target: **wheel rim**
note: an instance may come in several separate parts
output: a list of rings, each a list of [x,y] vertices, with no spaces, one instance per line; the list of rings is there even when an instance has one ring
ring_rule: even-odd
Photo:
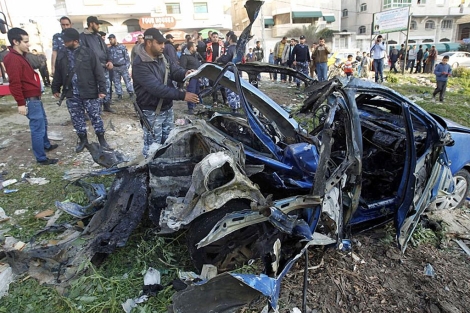
[[[455,187],[453,192],[446,195],[438,197],[435,202],[437,211],[438,210],[453,209],[457,207],[466,196],[467,186],[468,188],[467,181],[464,176],[455,176],[454,181]]]

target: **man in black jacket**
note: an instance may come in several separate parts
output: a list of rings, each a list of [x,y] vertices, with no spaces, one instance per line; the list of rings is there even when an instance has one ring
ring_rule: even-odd
[[[75,149],[77,153],[81,152],[88,143],[85,116],[85,111],[87,112],[99,141],[100,145],[105,149],[110,149],[104,137],[104,127],[103,122],[100,116],[100,102],[106,95],[106,83],[103,69],[98,58],[90,48],[80,46],[78,31],[72,28],[68,28],[63,31],[62,36],[66,49],[59,52],[56,63],[52,86],[52,92],[55,97],[59,98],[61,90],[65,94],[67,107],[70,114],[73,126],[79,138],[79,142]],[[72,75],[71,79],[68,77]]]
[[[225,54],[217,58],[216,61],[218,64],[222,64],[224,65],[230,62],[232,62],[236,55],[237,37],[233,32],[229,37],[229,44],[225,50]],[[232,110],[233,113],[237,113],[240,108],[240,96],[230,89],[226,89],[227,99],[228,104]]]
[[[416,59],[417,61],[416,67],[416,71],[413,73],[421,73],[422,64],[424,53],[422,47],[422,45],[420,45],[418,50]]]
[[[201,65],[201,61],[200,56],[197,52],[197,48],[195,43],[191,41],[187,43],[186,48],[183,53],[180,59],[180,66],[187,70],[197,70]],[[194,77],[189,80],[189,83],[187,87],[187,91],[195,94],[199,94],[199,78]],[[188,109],[188,114],[193,115],[195,107],[196,107],[196,103],[187,101]]]
[[[110,89],[111,87],[109,75],[109,70],[113,70],[113,65],[106,45],[104,41],[99,33],[99,25],[103,23],[98,20],[96,16],[89,16],[87,19],[87,25],[88,27],[83,30],[85,31],[80,34],[80,45],[90,48],[95,53],[98,58],[104,74],[106,83],[106,95],[103,101],[103,110],[108,112],[115,113],[115,110],[110,107],[111,102],[111,98]]]
[[[134,90],[135,90],[137,104],[141,109],[145,119],[148,121],[152,128],[148,129],[143,125],[144,139],[143,155],[147,157],[149,154],[150,146],[155,144],[155,148],[164,143],[174,125],[173,100],[182,100],[195,103],[199,103],[199,98],[197,94],[181,91],[173,87],[171,80],[182,81],[192,70],[187,71],[175,63],[167,60],[163,53],[165,43],[165,39],[160,31],[154,28],[149,28],[144,33],[144,43],[138,46],[136,50],[136,56],[132,66]]]

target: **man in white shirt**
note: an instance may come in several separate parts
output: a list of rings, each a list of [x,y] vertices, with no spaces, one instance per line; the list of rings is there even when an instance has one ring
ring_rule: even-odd
[[[417,55],[416,46],[412,46],[409,50],[408,52],[408,56],[406,69],[407,71],[409,67],[410,69],[410,74],[414,73],[413,72],[413,69],[415,65]]]
[[[379,82],[379,83],[383,82],[383,70],[385,54],[385,45],[383,41],[382,42],[382,37],[380,34],[376,39],[376,40],[370,51],[372,56],[373,56],[373,63],[375,74],[375,82]],[[380,75],[380,79],[379,81],[379,77]]]

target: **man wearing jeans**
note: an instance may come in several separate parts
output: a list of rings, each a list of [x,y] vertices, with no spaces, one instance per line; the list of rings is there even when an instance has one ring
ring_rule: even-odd
[[[10,81],[10,91],[18,105],[18,113],[26,116],[29,120],[33,153],[38,163],[42,165],[56,164],[59,159],[49,159],[46,155],[46,151],[51,151],[59,146],[55,144],[51,145],[47,136],[47,118],[41,100],[41,85],[39,75],[33,69],[25,57],[29,50],[29,36],[22,28],[11,28],[8,32],[8,38],[11,45],[9,48],[10,52],[5,57],[4,62]]]
[[[313,55],[312,59],[316,62],[316,69],[319,82],[320,81],[326,81],[328,78],[328,69],[327,65],[328,59],[328,55],[330,52],[329,48],[325,45],[325,41],[322,37],[319,39],[319,43],[314,52]]]
[[[380,35],[379,35],[376,40],[370,51],[373,56],[373,62],[375,74],[375,82],[383,82],[383,70],[385,54],[385,46],[382,40],[382,36]]]
[[[276,43],[274,49],[274,63],[275,65],[279,65],[286,66],[286,63],[288,58],[288,54],[287,50],[289,49],[289,45],[287,43],[287,37],[284,36],[281,41]],[[282,82],[286,82],[286,74],[281,74],[281,80]],[[274,81],[277,81],[277,73],[273,74]]]

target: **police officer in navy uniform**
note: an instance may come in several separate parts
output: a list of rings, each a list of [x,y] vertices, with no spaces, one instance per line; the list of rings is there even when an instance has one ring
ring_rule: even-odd
[[[121,83],[121,76],[123,80],[124,80],[128,94],[132,98],[134,94],[134,90],[133,87],[128,70],[130,66],[130,60],[127,48],[123,45],[117,42],[116,38],[114,34],[110,34],[108,37],[110,44],[108,48],[108,52],[110,56],[111,61],[113,64],[113,81],[117,95],[119,100],[122,100],[122,95],[123,93]]]
[[[103,69],[99,60],[95,53],[89,48],[80,45],[78,31],[72,28],[68,28],[63,31],[62,36],[66,49],[60,52],[57,58],[56,69],[52,85],[52,92],[57,99],[60,95],[61,88],[65,94],[67,106],[75,130],[79,138],[79,142],[75,149],[77,153],[81,152],[88,144],[85,117],[85,110],[90,119],[101,146],[105,149],[110,149],[110,148],[104,137],[105,130],[103,122],[100,116],[100,105],[102,100],[106,95],[106,83]],[[69,81],[68,75],[73,75],[69,86],[65,86]],[[78,59],[81,59],[79,66],[75,66]]]
[[[305,36],[301,35],[300,38],[300,43],[293,48],[291,57],[292,59],[292,63],[298,72],[300,72],[308,76],[309,74],[309,63],[311,59],[310,56],[310,51],[309,47],[305,43]],[[297,78],[295,80],[298,89],[300,88],[300,84],[301,80]]]

